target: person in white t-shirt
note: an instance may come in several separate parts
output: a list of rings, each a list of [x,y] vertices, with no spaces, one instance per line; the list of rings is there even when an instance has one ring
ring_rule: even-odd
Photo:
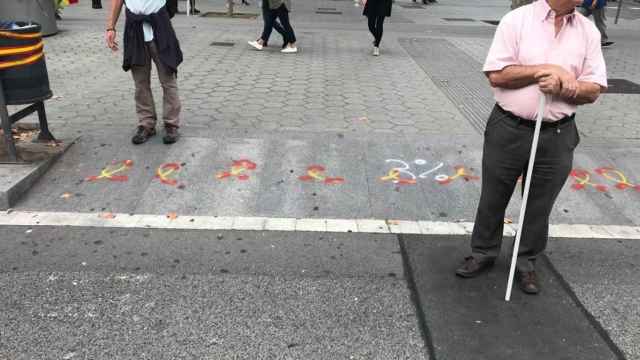
[[[115,26],[124,5],[126,9],[126,20],[124,38],[124,58],[123,67],[124,71],[131,70],[135,85],[135,93],[136,111],[138,118],[138,127],[131,141],[136,145],[144,143],[156,134],[157,115],[150,83],[152,63],[155,63],[159,78],[163,91],[163,117],[165,129],[164,144],[170,144],[175,143],[179,137],[178,129],[180,125],[179,115],[181,110],[181,102],[178,94],[177,79],[177,67],[182,61],[182,55],[176,35],[169,19],[171,15],[166,6],[166,0],[125,0],[112,0],[110,16],[107,24],[106,37],[107,46],[114,51],[118,51]]]

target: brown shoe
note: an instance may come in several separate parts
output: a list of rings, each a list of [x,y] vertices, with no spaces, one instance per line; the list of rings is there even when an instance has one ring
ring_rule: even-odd
[[[535,271],[517,271],[516,274],[519,286],[524,293],[528,294],[532,294],[534,295],[539,293],[540,289]]]
[[[472,278],[477,276],[483,272],[491,268],[494,264],[494,260],[479,261],[472,256],[467,256],[465,260],[464,264],[456,270],[456,275],[460,277],[467,278]]]
[[[163,143],[166,144],[172,144],[178,141],[178,140],[180,136],[178,130],[178,128],[173,126],[166,126],[165,129],[165,135],[163,138]]]
[[[132,143],[136,145],[138,145],[142,144],[146,142],[152,137],[156,135],[156,130],[152,128],[147,128],[143,126],[138,126],[136,133],[132,138]]]

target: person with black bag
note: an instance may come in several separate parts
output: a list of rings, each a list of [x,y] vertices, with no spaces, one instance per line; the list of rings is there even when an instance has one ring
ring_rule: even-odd
[[[144,143],[156,134],[157,115],[150,84],[152,63],[155,63],[159,78],[163,91],[163,116],[165,131],[163,142],[167,144],[175,143],[179,138],[179,116],[181,109],[181,104],[178,93],[177,78],[177,68],[181,64],[183,57],[177,37],[171,23],[170,18],[175,15],[175,8],[165,0],[112,0],[105,38],[108,47],[114,51],[118,50],[115,27],[123,6],[125,6],[126,20],[124,33],[123,60],[123,67],[125,71],[131,70],[135,85],[135,93],[136,111],[138,118],[138,127],[131,141],[136,145]]]
[[[391,17],[392,0],[364,0],[364,8],[363,15],[368,18],[368,26],[370,31],[374,38],[373,45],[373,56],[379,56],[380,54],[379,47],[383,33],[383,26],[385,17]]]

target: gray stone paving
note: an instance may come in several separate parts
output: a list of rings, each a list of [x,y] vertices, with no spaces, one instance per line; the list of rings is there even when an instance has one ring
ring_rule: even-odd
[[[184,106],[183,117],[185,125],[215,129],[244,129],[326,131],[437,133],[444,128],[459,134],[471,134],[473,128],[461,113],[399,45],[398,38],[406,37],[419,38],[423,51],[429,51],[429,36],[440,37],[445,29],[450,33],[449,41],[477,62],[456,62],[456,66],[471,67],[461,71],[478,72],[490,44],[490,32],[479,39],[456,35],[462,29],[474,29],[478,32],[491,31],[494,27],[478,21],[471,23],[443,21],[443,17],[498,18],[506,11],[501,2],[494,1],[474,10],[455,1],[419,9],[394,8],[394,15],[410,18],[416,25],[411,29],[403,29],[404,24],[389,24],[383,44],[383,57],[373,59],[369,54],[369,36],[360,8],[347,1],[327,1],[316,3],[298,1],[294,6],[293,23],[297,30],[302,53],[284,58],[276,51],[280,40],[276,33],[271,42],[274,48],[262,53],[250,50],[245,44],[259,32],[260,20],[231,20],[178,16],[175,21],[186,59],[180,74],[180,90]],[[112,54],[103,46],[104,11],[93,11],[86,4],[66,9],[61,34],[47,39],[47,59],[55,98],[47,103],[54,130],[64,127],[85,130],[114,126],[130,129],[135,122],[130,75],[120,71],[121,54]],[[581,132],[588,137],[625,138],[640,139],[640,122],[636,121],[635,95],[604,95],[595,106],[584,107],[580,112]],[[605,52],[611,77],[640,81],[640,65],[633,56],[636,42],[623,41]],[[344,14],[317,16],[312,12],[319,7],[334,8]],[[203,10],[219,10],[223,8],[221,1],[202,1]],[[481,76],[466,85],[489,91]],[[466,118],[476,125],[483,116],[466,111]],[[236,44],[232,47],[208,46],[213,41],[230,41]],[[482,107],[490,108],[490,94],[485,94]],[[332,27],[346,24],[351,31],[336,31]],[[255,12],[257,7],[239,7],[240,11]],[[616,38],[616,26],[611,25],[612,38]],[[357,121],[366,117],[368,122]]]

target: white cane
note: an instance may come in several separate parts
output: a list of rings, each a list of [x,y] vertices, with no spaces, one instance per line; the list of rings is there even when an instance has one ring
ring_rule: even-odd
[[[540,96],[538,110],[530,155],[525,182],[521,207],[519,216],[518,225],[513,251],[509,275],[506,293],[505,297],[505,301],[510,301],[519,248],[526,209],[534,165],[537,148],[539,140],[539,136],[546,103],[546,96],[542,93]]]

